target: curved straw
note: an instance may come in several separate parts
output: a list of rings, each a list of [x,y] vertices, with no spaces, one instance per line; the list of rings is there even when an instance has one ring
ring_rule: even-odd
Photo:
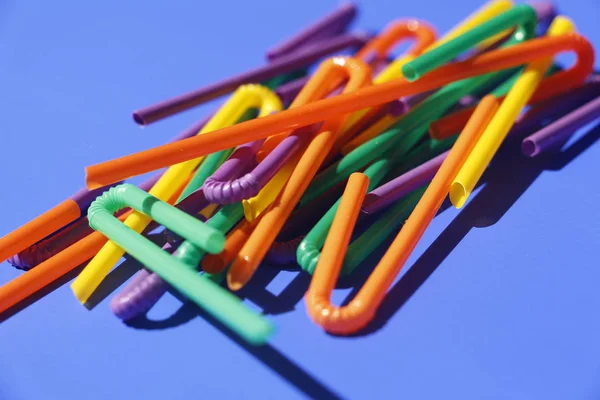
[[[487,96],[480,104],[478,111],[462,133],[453,147],[449,156],[436,175],[399,233],[354,299],[345,307],[337,307],[331,304],[329,299],[338,277],[352,230],[360,211],[360,206],[365,195],[368,179],[364,174],[356,173],[351,176],[339,209],[334,220],[305,298],[309,315],[318,324],[329,332],[340,334],[350,334],[366,326],[374,316],[386,293],[445,198],[450,183],[489,119],[497,107],[497,103],[492,96]]]
[[[53,282],[71,272],[83,263],[91,259],[108,241],[105,236],[97,232],[93,232],[67,248],[48,259],[42,262],[34,268],[18,276],[9,282],[0,287],[0,313],[14,306],[24,300],[31,295],[41,290]],[[194,194],[189,197],[189,202],[183,202],[177,207],[184,210],[192,208],[189,203],[195,203],[199,196]],[[117,218],[123,221],[133,213],[130,210]],[[174,203],[181,191],[177,190],[173,197],[169,198],[169,203]]]
[[[479,141],[455,178],[450,190],[450,199],[455,208],[462,208],[476,184],[508,133],[522,109],[527,103],[542,80],[545,73],[552,63],[552,57],[531,62],[514,84],[504,100],[498,111],[482,135]],[[548,30],[548,36],[560,37],[574,30],[573,24],[567,17],[557,16]],[[583,83],[587,75],[592,72],[592,66],[586,74],[581,76],[575,81],[569,82],[570,87],[575,87]]]
[[[593,121],[600,116],[600,97],[596,98],[574,111],[566,115],[524,139],[522,143],[522,150],[525,155],[529,157],[534,157],[543,152],[551,150],[561,146],[577,129]]]
[[[361,47],[368,38],[365,34],[354,33],[337,36],[318,45],[310,47],[282,57],[262,67],[256,68],[241,74],[161,102],[138,110],[133,113],[134,120],[138,123],[143,125],[151,123],[196,106],[231,92],[241,85],[268,80],[280,74],[289,72],[309,65],[323,57],[349,47]]]
[[[498,36],[503,36],[508,29],[517,28],[510,41],[501,46],[506,47],[517,42],[521,42],[534,35],[536,20],[535,10],[526,5],[519,5],[500,14],[491,19],[485,20],[467,30],[463,31],[461,35],[445,42],[442,46],[437,46],[430,49],[422,56],[414,60],[407,59],[400,67],[404,73],[405,69],[414,70],[415,75],[411,78],[416,78],[419,74],[417,70],[421,69],[425,72],[432,70],[437,66],[453,59],[468,50],[475,49],[479,46],[487,46],[491,40],[497,40]],[[399,121],[398,117],[386,116],[379,120],[376,124],[363,132],[344,147],[342,153],[347,154],[360,145],[373,138]]]
[[[223,129],[204,135],[187,139],[175,145],[168,144],[110,161],[87,167],[87,186],[93,188],[191,159],[269,136],[283,131],[290,130],[320,122],[332,115],[338,115],[388,102],[400,97],[434,89],[449,83],[467,78],[517,66],[532,60],[557,54],[566,51],[574,51],[577,56],[577,63],[569,69],[558,73],[546,80],[538,89],[543,93],[554,93],[554,85],[564,80],[574,82],[573,86],[582,81],[580,77],[588,75],[593,66],[594,58],[592,45],[583,37],[575,33],[556,37],[546,37],[528,41],[519,45],[487,52],[476,57],[444,66],[429,74],[423,79],[411,82],[400,79],[329,98]]]
[[[267,88],[259,85],[246,85],[240,87],[220,109],[197,135],[201,135],[212,130],[235,124],[248,109],[259,108],[259,117],[270,114],[281,109],[282,105],[276,95]],[[80,302],[85,302],[124,253],[116,244],[109,242],[91,261],[71,285],[72,290]],[[163,200],[170,198],[174,192],[199,164],[203,158],[196,157],[191,160],[171,166],[152,188],[149,193]],[[147,226],[150,220],[140,213],[133,213],[124,224],[140,233]]]
[[[290,38],[268,49],[266,53],[266,58],[270,61],[272,61],[299,50],[315,45],[319,45],[322,41],[339,35],[346,30],[347,27],[355,17],[357,13],[357,7],[352,3],[345,3],[338,7],[337,9],[321,18]]]
[[[203,259],[201,267],[205,272],[215,274],[225,271],[247,241],[252,232],[260,219],[257,219],[253,221],[242,220],[228,233],[224,248],[224,249],[221,253],[214,255],[208,255]]]
[[[430,50],[436,48],[449,41],[459,36],[473,28],[511,8],[513,4],[509,0],[498,0],[490,2],[474,12],[444,35],[425,49],[421,49],[420,53],[425,53]],[[418,53],[410,53],[397,59],[375,77],[372,84],[378,84],[402,77],[402,66],[413,59]],[[367,120],[372,120],[374,115],[380,107],[376,107],[371,109],[366,109],[356,112],[350,116],[344,128],[345,132],[350,137],[354,137],[359,132],[363,130]],[[393,114],[376,119],[382,120],[378,124],[378,132],[382,131],[393,124],[401,113]],[[416,99],[413,96],[412,106],[424,99],[426,96]],[[495,41],[497,36],[488,39]],[[400,99],[406,103],[409,99]],[[363,129],[359,129],[361,125]]]
[[[19,269],[28,270],[45,261],[92,233],[94,231],[90,228],[86,217],[82,217],[76,221],[15,255],[7,260],[11,264]],[[162,174],[160,173],[154,175],[139,185],[142,190],[147,190],[159,179]]]
[[[314,176],[334,144],[337,133],[343,122],[343,116],[326,121],[321,131],[311,140],[294,169],[288,181],[268,210],[262,214],[254,230],[240,251],[228,272],[227,277],[228,286],[236,290],[242,287],[251,277],[281,230],[285,222],[293,210],[304,191]],[[370,83],[370,68],[358,60],[350,58],[337,58],[329,62],[322,63],[317,74],[328,73],[335,77],[344,74],[348,77],[349,81],[345,89],[349,91],[357,89]]]
[[[168,284],[162,280],[160,276],[145,270],[141,270],[126,286],[124,289],[111,300],[111,309],[116,316],[123,320],[127,320],[148,311],[168,290]],[[240,204],[232,204],[224,207],[213,216],[207,220],[206,225],[222,233],[229,231],[243,216],[243,210]],[[190,267],[195,269],[204,255],[203,251],[199,250],[193,252],[194,258],[188,257],[185,261]],[[168,242],[162,249],[168,251],[174,250]],[[177,259],[181,259],[180,255],[183,254],[178,249],[173,256]]]
[[[83,189],[43,214],[37,217],[8,234],[0,238],[0,263],[24,250],[78,219],[86,212],[93,199],[109,188],[120,183],[118,182],[113,184],[91,190]]]
[[[323,216],[314,226],[299,245],[296,252],[297,261],[302,269],[312,274],[320,256],[320,250],[324,243],[341,200],[338,200]],[[377,187],[384,178],[401,158],[393,152],[378,160],[365,169],[364,174],[369,180],[369,191]],[[435,154],[452,145],[453,139],[442,142],[426,142],[413,151],[403,168],[419,164],[423,158],[428,159],[431,154]],[[370,240],[362,239],[355,247],[364,241],[371,243],[373,249],[384,240],[386,236],[380,236],[385,232],[379,233],[370,229],[362,235],[367,234],[373,236]],[[352,253],[351,262],[345,264],[342,274],[350,273],[357,266],[357,262],[365,257],[358,257],[355,249]],[[392,214],[401,216],[410,210],[410,205],[416,203],[416,199],[406,202],[402,208],[393,210]],[[376,226],[385,226],[392,230],[397,224],[391,220],[386,223],[377,221]],[[385,219],[391,216],[386,214]]]
[[[185,213],[165,203],[132,185],[125,184],[110,190],[96,200],[89,209],[88,216],[91,228],[99,231],[121,246],[130,254],[188,298],[213,316],[247,341],[256,345],[265,343],[273,331],[273,326],[266,320],[243,306],[240,300],[206,277],[200,276],[191,268],[194,259],[201,250],[214,254],[222,250],[225,239],[223,234]],[[126,206],[144,214],[182,236],[188,238],[177,251],[180,261],[134,231],[130,229],[113,217],[112,213]]]

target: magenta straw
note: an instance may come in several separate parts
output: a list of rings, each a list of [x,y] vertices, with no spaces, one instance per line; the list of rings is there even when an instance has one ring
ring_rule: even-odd
[[[523,140],[522,145],[522,153],[529,157],[534,157],[544,152],[555,149],[561,146],[576,130],[600,117],[600,97],[589,102],[536,132]]]
[[[139,124],[146,125],[191,108],[231,92],[241,85],[251,83],[263,82],[274,77],[309,65],[323,57],[346,48],[356,48],[360,47],[369,40],[369,35],[362,33],[353,33],[338,36],[324,41],[318,46],[313,46],[285,56],[265,65],[187,93],[135,111],[132,118]]]
[[[267,50],[266,55],[267,60],[272,61],[324,40],[337,36],[344,32],[357,15],[357,8],[353,3],[348,3],[342,5],[337,9],[316,21],[297,34]]]

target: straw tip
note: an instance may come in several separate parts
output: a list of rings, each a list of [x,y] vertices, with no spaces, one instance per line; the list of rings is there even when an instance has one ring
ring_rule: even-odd
[[[455,182],[452,183],[450,190],[450,199],[455,208],[459,209],[463,207],[467,199],[469,194],[466,189],[464,185],[460,182]]]
[[[410,82],[412,82],[420,78],[420,75],[416,69],[409,63],[406,64],[402,66],[402,73],[406,80]]]
[[[251,278],[254,272],[253,265],[247,257],[238,257],[234,262],[231,267],[227,275],[227,282],[228,288],[232,291],[237,291],[244,287],[248,282]]]
[[[138,125],[142,125],[143,126],[147,124],[147,122],[143,117],[139,111],[134,111],[132,114],[133,119]]]
[[[529,157],[533,157],[537,155],[540,152],[538,147],[534,141],[530,139],[524,139],[521,144],[522,152],[525,156]]]

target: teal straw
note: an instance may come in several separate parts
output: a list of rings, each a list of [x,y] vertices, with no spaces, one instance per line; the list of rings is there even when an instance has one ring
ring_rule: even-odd
[[[211,279],[219,279],[215,276],[199,275],[185,264],[185,260],[194,260],[202,250],[214,254],[222,252],[226,237],[222,233],[182,211],[175,208],[130,184],[125,184],[112,188],[94,201],[87,212],[90,226],[117,244],[181,293],[250,343],[256,345],[264,344],[275,329],[270,322],[245,307],[239,298],[224,289]],[[153,243],[121,223],[112,213],[126,207],[130,207],[146,215],[181,236],[191,238],[177,249],[177,257],[173,257]]]

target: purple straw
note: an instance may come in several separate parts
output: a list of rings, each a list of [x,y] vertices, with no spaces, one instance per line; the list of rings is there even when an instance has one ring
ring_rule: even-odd
[[[360,33],[341,35],[324,41],[318,46],[312,46],[307,49],[302,49],[297,52],[279,58],[273,62],[221,81],[138,110],[133,113],[133,117],[136,122],[143,125],[151,123],[196,106],[231,92],[241,85],[249,83],[261,82],[272,78],[280,74],[304,67],[329,54],[348,48],[361,47],[369,38],[368,34]]]
[[[366,195],[361,211],[365,214],[373,214],[415,190],[431,181],[448,154],[448,150],[379,187],[373,190]],[[564,95],[555,97],[539,105],[524,115],[522,119],[514,125],[509,134],[514,137],[522,134],[548,118],[567,113],[578,107],[590,97],[598,94],[600,89],[599,83],[592,81]],[[566,134],[562,133],[562,138],[572,133],[567,126]],[[527,145],[523,142],[525,153]],[[543,133],[544,129],[537,133]],[[595,114],[598,116],[598,109]]]
[[[308,46],[341,34],[345,31],[357,14],[357,9],[355,5],[351,3],[347,3],[342,5],[337,9],[305,28],[297,34],[267,50],[266,55],[267,60],[272,61],[304,48]]]
[[[283,165],[312,137],[311,133],[314,133],[322,124],[316,124],[310,126],[299,128],[280,142],[275,149],[268,154],[262,162],[255,166],[253,170],[236,179],[224,178],[224,175],[229,172],[229,165],[224,164],[211,176],[207,178],[203,186],[204,194],[210,203],[223,204],[228,204],[237,202],[256,196],[260,191],[274,176]],[[260,148],[261,143],[251,142],[252,150],[247,152],[248,157],[253,157]]]
[[[541,129],[524,139],[522,143],[522,153],[529,157],[534,157],[543,152],[559,147],[567,139],[579,128],[593,121],[600,116],[600,97],[597,98],[587,103],[581,107],[571,112],[554,122]]]

